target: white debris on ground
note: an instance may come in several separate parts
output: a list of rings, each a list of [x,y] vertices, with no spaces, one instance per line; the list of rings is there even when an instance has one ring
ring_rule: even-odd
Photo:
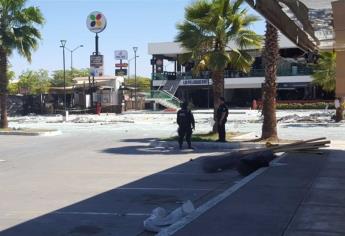
[[[276,120],[279,122],[286,123],[334,123],[334,120],[332,120],[333,113],[331,112],[326,112],[322,113],[318,112],[318,113],[305,114],[299,115],[295,114],[289,115],[284,116]]]
[[[77,115],[69,115],[69,121],[63,122],[63,116],[59,115],[43,116],[34,115],[18,117],[11,117],[9,120],[11,127],[22,128],[49,128],[61,130],[64,133],[89,132],[110,132],[114,134],[126,132],[136,135],[140,134],[144,137],[166,137],[176,135],[177,126],[175,113],[153,112],[144,111],[146,112],[130,112],[122,114],[108,114],[104,113],[100,115],[81,114]],[[297,139],[313,137],[327,134],[329,139],[345,139],[345,123],[335,123],[331,118],[335,112],[327,110],[278,110],[277,115],[279,136],[283,138],[293,138]],[[227,125],[227,130],[237,132],[254,132],[258,138],[261,133],[261,126],[262,120],[261,111],[251,110],[230,110]],[[196,110],[194,114],[196,122],[196,133],[205,133],[210,132],[213,124],[213,114],[212,110],[204,110],[200,111]]]

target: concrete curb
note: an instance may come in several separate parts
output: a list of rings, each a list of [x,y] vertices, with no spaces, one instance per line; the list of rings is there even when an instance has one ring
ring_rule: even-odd
[[[196,149],[201,150],[221,150],[234,149],[247,148],[251,148],[255,149],[256,148],[260,148],[264,146],[263,144],[247,143],[237,141],[233,142],[228,142],[224,143],[218,142],[192,142],[192,146]],[[150,146],[156,147],[167,148],[173,148],[178,149],[179,147],[177,141],[160,141],[157,140],[150,142]],[[184,144],[184,148],[186,146],[185,142]]]
[[[259,137],[256,137],[256,133],[254,132],[251,132],[247,133],[237,136],[233,138],[235,142],[236,141],[243,141],[256,139]]]
[[[51,131],[41,131],[37,132],[33,131],[32,132],[28,131],[22,131],[18,130],[20,131],[0,131],[0,135],[12,135],[29,136],[54,136],[62,134],[62,132],[57,130]]]

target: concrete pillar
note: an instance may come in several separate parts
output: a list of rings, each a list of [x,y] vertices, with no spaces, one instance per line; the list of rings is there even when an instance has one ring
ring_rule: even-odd
[[[334,46],[337,54],[336,65],[336,96],[339,97],[345,97],[345,41],[345,1],[343,0],[338,0],[340,1],[336,1],[332,2],[333,17],[333,21],[335,34],[335,44]]]
[[[336,57],[336,97],[345,97],[345,51],[337,51]]]

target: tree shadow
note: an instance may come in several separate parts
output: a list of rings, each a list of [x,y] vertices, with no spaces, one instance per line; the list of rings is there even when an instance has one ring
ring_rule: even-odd
[[[108,148],[100,151],[104,153],[118,155],[116,154],[129,155],[184,155],[189,153],[200,154],[204,154],[212,152],[213,153],[218,152],[222,153],[226,150],[218,149],[211,150],[209,149],[188,149],[185,147],[181,150],[177,147],[177,143],[176,146],[168,147],[159,147],[143,145],[128,146],[122,147]]]
[[[153,142],[159,140],[159,139],[153,137],[151,138],[143,138],[127,139],[123,139],[119,140],[122,142],[135,143],[148,143]]]

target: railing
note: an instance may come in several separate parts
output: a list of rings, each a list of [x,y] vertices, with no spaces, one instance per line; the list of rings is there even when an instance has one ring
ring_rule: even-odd
[[[211,78],[212,74],[212,73],[208,71],[204,71],[206,72],[203,72],[199,75],[194,75],[190,72],[178,73],[173,72],[165,73],[153,73],[152,75],[152,79],[155,80],[165,80],[188,79],[206,79]],[[264,69],[252,69],[249,73],[245,73],[240,71],[232,70],[228,70],[224,71],[224,78],[230,78],[253,77],[264,77],[265,73]],[[313,71],[312,70],[312,69],[308,67],[304,67],[296,68],[298,67],[294,67],[291,69],[278,69],[277,74],[277,76],[296,76],[311,75]]]
[[[147,96],[146,94],[146,98],[151,99],[160,99],[164,100],[173,104],[174,106],[179,107],[181,103],[181,101],[173,95],[166,91],[162,90],[152,90]]]
[[[249,72],[250,73],[246,73],[239,71],[225,71],[224,74],[224,78],[232,78],[251,77],[264,77],[265,75],[265,70],[263,69],[254,69]],[[296,76],[311,75],[312,73],[312,69],[308,67],[298,68],[297,67],[294,69],[278,69],[277,72],[277,76]]]

